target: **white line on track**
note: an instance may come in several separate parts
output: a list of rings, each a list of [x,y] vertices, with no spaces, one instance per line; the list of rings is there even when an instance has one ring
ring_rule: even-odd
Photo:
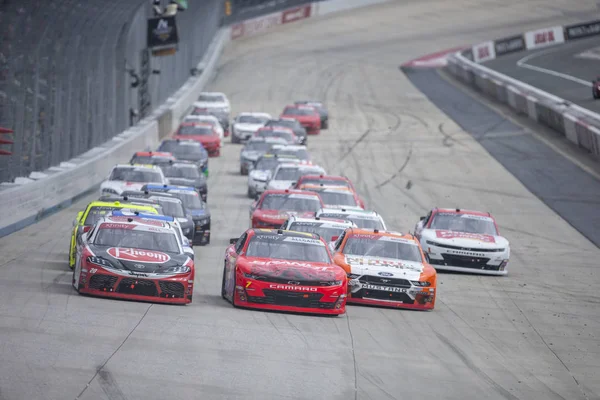
[[[570,75],[559,72],[545,68],[540,67],[526,64],[526,62],[536,57],[550,53],[559,49],[552,48],[545,51],[541,51],[533,54],[528,55],[520,59],[516,63],[518,67],[524,68],[547,74],[569,80],[588,87],[592,87],[591,81],[584,80]]]

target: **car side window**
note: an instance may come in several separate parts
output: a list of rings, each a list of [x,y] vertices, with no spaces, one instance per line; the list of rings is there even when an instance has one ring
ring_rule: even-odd
[[[235,251],[238,255],[240,253],[243,248],[247,237],[247,233],[244,233],[238,240],[235,246]]]
[[[346,234],[346,232],[342,233],[336,242],[335,245],[334,249],[337,251],[338,251],[343,241]]]
[[[427,226],[432,215],[432,211],[430,211],[427,215],[423,221],[423,228],[425,228]]]

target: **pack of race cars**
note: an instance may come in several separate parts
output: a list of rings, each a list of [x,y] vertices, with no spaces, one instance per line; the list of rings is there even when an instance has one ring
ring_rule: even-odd
[[[369,209],[349,178],[330,174],[315,162],[307,147],[307,137],[329,127],[329,114],[322,102],[298,101],[285,107],[278,119],[265,112],[241,112],[230,122],[230,102],[223,93],[207,92],[201,95],[172,137],[163,141],[156,150],[136,152],[128,164],[116,164],[100,188],[100,199],[92,202],[75,217],[69,252],[69,265],[73,270],[73,285],[79,293],[116,298],[158,302],[186,304],[192,302],[195,271],[193,246],[210,244],[211,216],[206,203],[208,192],[209,157],[219,157],[224,138],[231,135],[231,143],[244,143],[240,153],[240,174],[247,175],[247,195],[253,199],[249,209],[249,228],[238,237],[232,238],[225,252],[221,289],[222,297],[237,307],[317,314],[340,315],[350,303],[423,310],[434,310],[437,293],[437,270],[444,270],[505,276],[510,255],[509,242],[500,235],[494,218],[488,213],[458,209],[434,208],[416,224],[413,234],[389,231],[381,214]]]

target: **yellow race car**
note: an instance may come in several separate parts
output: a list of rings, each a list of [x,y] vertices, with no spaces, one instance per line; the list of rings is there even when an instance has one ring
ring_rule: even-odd
[[[93,201],[88,204],[85,210],[78,212],[76,219],[73,222],[73,229],[70,242],[69,257],[69,266],[72,270],[75,265],[75,250],[78,237],[89,230],[98,220],[110,212],[115,210],[128,209],[145,213],[158,214],[158,211],[151,205],[146,205],[130,204],[126,202],[121,202],[117,201],[113,202]]]

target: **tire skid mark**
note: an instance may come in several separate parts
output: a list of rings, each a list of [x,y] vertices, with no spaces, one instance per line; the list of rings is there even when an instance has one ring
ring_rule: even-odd
[[[98,377],[97,381],[105,394],[109,400],[127,400],[127,398],[122,391],[115,380],[111,372],[105,368],[103,368],[98,371]]]

